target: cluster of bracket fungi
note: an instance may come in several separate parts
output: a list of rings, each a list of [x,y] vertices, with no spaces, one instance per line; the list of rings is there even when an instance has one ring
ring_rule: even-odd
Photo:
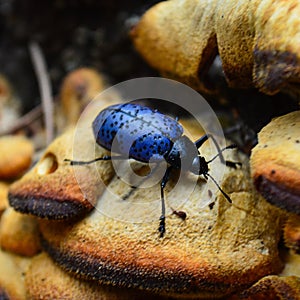
[[[226,158],[241,161],[242,167],[234,170],[228,169],[219,184],[231,196],[232,206],[217,189],[209,190],[207,197],[212,198],[211,204],[201,209],[197,208],[198,195],[203,192],[206,182],[200,179],[183,208],[187,216],[184,220],[171,213],[167,217],[168,230],[163,238],[158,237],[156,227],[150,222],[121,222],[122,216],[131,214],[130,205],[139,198],[148,201],[156,197],[158,188],[147,191],[138,190],[124,201],[127,210],[119,211],[106,191],[106,186],[117,194],[129,192],[126,184],[118,179],[110,162],[97,163],[96,168],[88,165],[77,168],[64,161],[72,156],[76,124],[81,113],[94,97],[108,86],[99,72],[89,68],[80,68],[67,75],[64,80],[54,108],[56,136],[48,145],[44,142],[47,129],[38,117],[42,110],[33,111],[30,126],[37,129],[33,135],[17,124],[20,119],[24,127],[28,126],[26,116],[21,116],[9,82],[4,77],[0,77],[0,209],[1,213],[0,226],[0,298],[11,299],[142,299],[220,299],[299,299],[300,292],[300,110],[276,117],[260,130],[257,143],[249,156],[229,150]],[[232,89],[253,87],[272,97],[278,92],[285,93],[299,102],[300,65],[299,22],[300,4],[296,1],[222,1],[171,0],[162,2],[149,9],[131,29],[130,34],[133,45],[146,62],[164,76],[183,82],[201,92],[219,97],[222,92],[211,88],[217,86],[209,76],[209,70],[217,56],[221,60],[225,79]],[[95,139],[89,130],[81,140],[83,153],[95,147]],[[98,208],[108,200],[120,218],[111,218],[99,212]],[[112,94],[99,108],[123,101],[118,95]],[[187,129],[199,135],[203,133],[189,120],[182,120]],[[107,151],[97,145],[96,155],[106,155]],[[207,156],[211,155],[209,147],[204,146],[202,151]],[[174,197],[184,197],[184,187]],[[86,123],[91,124],[90,114],[85,113]],[[221,164],[216,160],[211,172]],[[137,210],[138,213],[148,215],[149,211]],[[143,167],[136,166],[143,173]]]

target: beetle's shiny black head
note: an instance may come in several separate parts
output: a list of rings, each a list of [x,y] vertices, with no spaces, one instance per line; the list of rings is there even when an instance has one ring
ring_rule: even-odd
[[[190,171],[193,160],[198,157],[198,151],[193,142],[186,136],[181,136],[180,138],[176,140],[172,146],[171,150],[169,151],[165,157],[166,161],[175,169],[180,169],[184,171]]]

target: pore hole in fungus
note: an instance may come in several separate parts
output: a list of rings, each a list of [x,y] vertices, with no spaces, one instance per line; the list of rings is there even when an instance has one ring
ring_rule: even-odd
[[[37,173],[40,175],[46,175],[55,172],[58,167],[58,164],[56,156],[52,153],[47,153],[41,160],[38,165],[37,168]]]

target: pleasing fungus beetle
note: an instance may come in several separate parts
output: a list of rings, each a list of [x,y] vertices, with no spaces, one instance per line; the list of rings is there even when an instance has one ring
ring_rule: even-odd
[[[209,171],[208,164],[216,158],[219,157],[222,163],[230,167],[236,168],[240,163],[236,162],[226,161],[223,156],[222,152],[226,149],[237,147],[234,144],[221,149],[213,136],[208,133],[193,143],[187,136],[183,135],[183,128],[178,121],[155,110],[137,104],[129,103],[124,104],[119,104],[108,107],[100,112],[92,123],[93,132],[97,143],[101,146],[119,155],[115,156],[106,156],[87,161],[76,161],[64,159],[74,165],[84,165],[103,160],[120,159],[126,159],[131,158],[146,163],[150,161],[161,162],[165,160],[168,164],[167,169],[161,181],[161,213],[159,227],[160,236],[163,237],[165,230],[165,206],[164,189],[167,183],[172,169],[181,169],[185,171],[189,171],[197,175],[203,175],[206,179],[211,178],[221,192],[230,203],[232,202],[230,198],[220,187],[216,181],[208,172]],[[217,148],[218,154],[207,162],[200,154],[198,150],[201,146],[210,137]],[[183,219],[183,213],[179,216]]]

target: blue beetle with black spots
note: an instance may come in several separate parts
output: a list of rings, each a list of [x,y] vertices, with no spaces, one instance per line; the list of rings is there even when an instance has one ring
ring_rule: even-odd
[[[104,156],[88,161],[76,161],[65,159],[73,165],[86,165],[100,160],[123,159],[131,158],[144,163],[154,162],[158,163],[165,160],[169,165],[161,181],[161,202],[162,208],[158,230],[162,238],[165,232],[165,206],[164,189],[167,183],[172,169],[180,169],[184,171],[189,171],[197,175],[202,175],[207,179],[209,176],[214,182],[225,197],[231,203],[230,197],[222,190],[214,179],[208,172],[209,171],[208,164],[217,157],[220,157],[221,162],[230,167],[235,167],[241,163],[236,162],[226,161],[221,153],[226,149],[233,148],[236,146],[231,145],[221,149],[213,136],[208,133],[193,143],[187,136],[183,135],[183,129],[176,119],[170,117],[155,110],[133,103],[124,103],[108,107],[100,112],[92,123],[93,132],[97,143],[104,148],[117,154],[116,156]],[[200,155],[199,150],[201,146],[208,138],[212,139],[217,149],[218,153],[213,159],[206,161],[204,157]],[[187,216],[182,212],[174,212],[183,219]]]
[[[147,107],[143,107],[136,104],[127,103],[115,105],[109,107],[100,112],[92,124],[93,130],[97,143],[110,151],[114,140],[116,138],[115,144],[117,148],[113,151],[142,162],[148,162],[154,155],[158,160],[163,159],[163,155],[170,150],[172,142],[177,140],[183,133],[181,125],[173,119],[156,111],[154,111]],[[133,141],[132,145],[128,145],[128,141]]]

